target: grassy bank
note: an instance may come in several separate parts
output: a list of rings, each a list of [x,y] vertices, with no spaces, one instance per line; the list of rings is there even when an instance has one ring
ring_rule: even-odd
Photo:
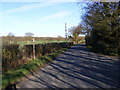
[[[2,75],[2,88],[5,88],[7,85],[12,84],[20,80],[20,79],[26,75],[30,74],[31,69],[32,70],[36,70],[38,68],[42,67],[42,66],[56,58],[57,56],[64,52],[67,48],[63,48],[65,49],[59,50],[57,51],[48,55],[40,57],[34,60],[31,59],[28,63],[21,66],[15,69],[9,71]]]

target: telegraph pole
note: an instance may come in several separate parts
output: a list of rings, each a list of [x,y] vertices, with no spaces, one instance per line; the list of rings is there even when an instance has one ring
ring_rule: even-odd
[[[65,40],[67,43],[67,24],[65,22]]]
[[[34,44],[35,40],[33,36],[33,57],[35,61],[35,42]]]

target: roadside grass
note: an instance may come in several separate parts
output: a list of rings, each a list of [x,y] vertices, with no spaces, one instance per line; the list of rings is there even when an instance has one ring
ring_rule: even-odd
[[[20,79],[26,75],[30,74],[30,71],[37,70],[37,68],[39,68],[43,66],[45,64],[51,61],[56,58],[56,57],[62,53],[69,48],[63,48],[65,49],[55,51],[55,52],[45,56],[42,56],[34,60],[32,59],[26,64],[23,65],[15,69],[9,71],[2,75],[2,88],[4,88],[8,85],[13,84],[20,80]]]

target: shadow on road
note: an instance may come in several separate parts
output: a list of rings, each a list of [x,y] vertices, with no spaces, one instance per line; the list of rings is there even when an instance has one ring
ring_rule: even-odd
[[[112,57],[101,55],[96,54],[89,51],[85,46],[86,45],[78,45],[74,46],[61,55],[56,59],[52,62],[49,63],[48,66],[40,70],[39,72],[35,73],[31,72],[34,78],[30,78],[26,76],[27,79],[33,82],[34,82],[38,83],[38,87],[56,88],[60,87],[79,88],[120,88],[120,70],[117,62],[118,60],[118,58],[116,57]]]

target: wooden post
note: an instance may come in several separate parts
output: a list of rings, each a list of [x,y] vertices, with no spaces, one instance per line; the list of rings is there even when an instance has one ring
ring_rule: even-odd
[[[35,61],[35,43],[34,45],[35,40],[33,36],[33,57]]]

